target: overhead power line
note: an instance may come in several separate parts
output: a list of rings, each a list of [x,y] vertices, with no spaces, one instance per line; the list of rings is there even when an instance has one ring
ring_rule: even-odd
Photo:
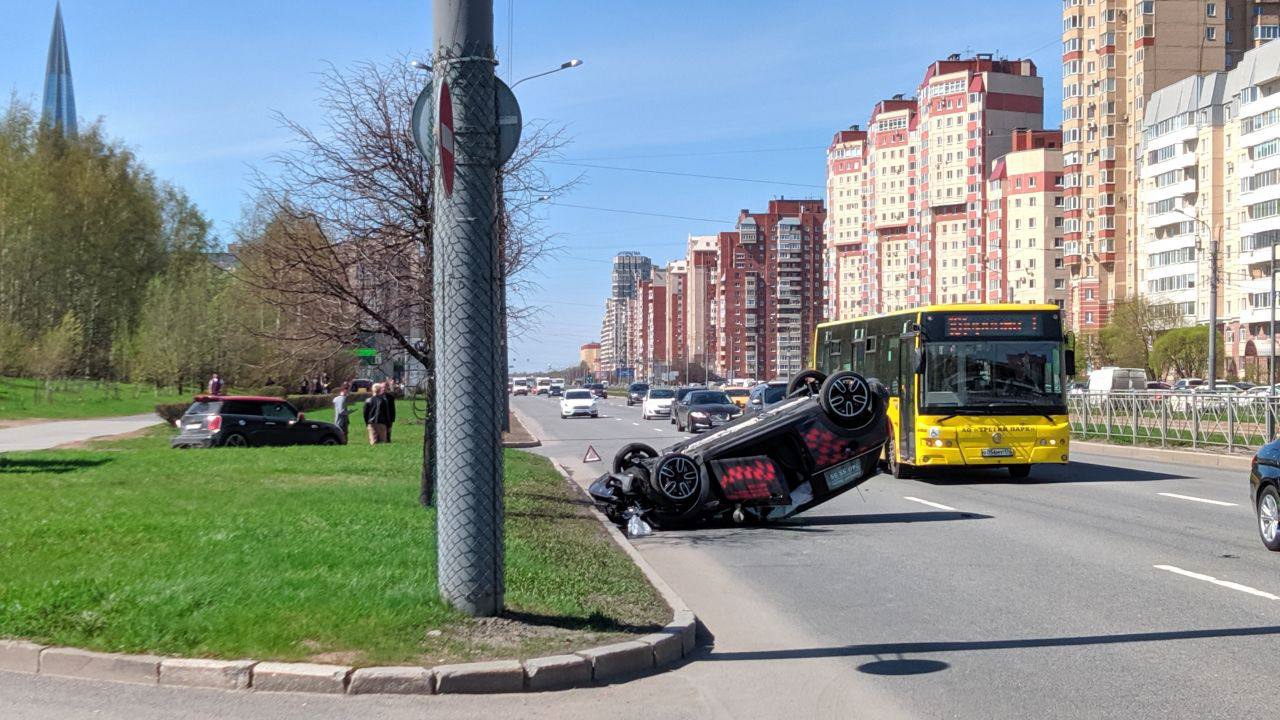
[[[671,153],[575,158],[566,158],[563,162],[588,162],[624,160],[696,157],[783,152],[789,152],[813,150],[825,150],[827,145],[814,145],[785,148],[749,149],[679,153]]]
[[[730,220],[671,215],[667,214],[620,209],[598,207],[547,201],[546,205],[614,213],[682,220],[713,223],[736,226],[737,220]]]
[[[825,185],[783,181],[690,173],[639,168],[623,167],[564,161],[544,161],[548,164],[587,168],[683,177],[752,183],[770,185],[778,185],[809,188],[825,189]]]

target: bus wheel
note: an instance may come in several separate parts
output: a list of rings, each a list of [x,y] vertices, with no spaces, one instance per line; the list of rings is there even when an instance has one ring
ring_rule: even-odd
[[[895,439],[891,430],[884,449],[886,466],[887,471],[896,479],[910,479],[913,475],[912,470],[912,466],[901,463],[897,456]]]
[[[1031,468],[1030,464],[1024,465],[1013,465],[1008,467],[1010,476],[1015,479],[1025,479],[1030,476]]]

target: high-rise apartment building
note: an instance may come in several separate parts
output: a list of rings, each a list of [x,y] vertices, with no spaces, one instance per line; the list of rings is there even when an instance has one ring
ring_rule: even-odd
[[[996,161],[990,174],[987,197],[988,260],[1005,283],[989,290],[987,297],[990,302],[1003,302],[1065,305],[1068,295],[1063,249],[1062,183],[1063,179],[1060,131],[1017,130],[1013,134],[1011,151]]]
[[[606,303],[601,332],[601,364],[603,372],[624,377],[634,376],[636,353],[635,333],[631,331],[635,323],[640,321],[637,314],[639,310],[634,302],[640,281],[652,279],[653,265],[650,258],[633,252],[622,252],[613,259],[611,293]]]
[[[879,275],[870,271],[871,265],[865,260],[870,244],[867,240],[871,225],[867,159],[867,132],[856,125],[836,133],[827,152],[827,216],[825,233],[826,247],[824,260],[825,316],[832,319],[857,317],[874,313],[878,305]]]
[[[987,207],[988,180],[995,161],[1011,151],[1015,129],[1039,129],[1043,121],[1043,84],[1032,61],[996,59],[987,53],[968,58],[955,55],[928,66],[915,99],[899,95],[876,104],[865,132],[855,129],[837,132],[828,151],[828,261],[834,265],[827,274],[827,307],[839,318],[859,317],[940,302],[984,302],[1005,295],[1004,263],[994,259],[1000,248],[991,246]]]
[[[771,200],[765,213],[740,212],[737,231],[718,235],[718,271],[716,287],[718,370],[729,377],[766,379],[795,373],[804,368],[814,328],[822,319],[823,265],[825,208],[822,199],[793,200]]]
[[[717,236],[689,236],[685,264],[687,281],[686,286],[687,311],[684,317],[684,337],[688,341],[682,345],[690,359],[704,365],[714,362],[716,354],[715,344],[717,336],[715,316],[716,282],[718,263]]]
[[[1153,92],[1188,77],[1230,69],[1239,62],[1245,51],[1280,35],[1280,2],[1244,0],[1063,0],[1063,114],[1066,235],[1071,280],[1070,324],[1074,330],[1093,331],[1106,324],[1116,301],[1142,290],[1139,280],[1143,257],[1137,248],[1140,207],[1135,198],[1142,179],[1141,135],[1146,105]]]

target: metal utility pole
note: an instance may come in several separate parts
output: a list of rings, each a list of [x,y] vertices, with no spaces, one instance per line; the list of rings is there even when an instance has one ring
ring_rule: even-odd
[[[1216,365],[1218,340],[1217,331],[1217,315],[1219,284],[1218,277],[1218,261],[1219,243],[1214,237],[1211,227],[1206,227],[1210,241],[1210,259],[1211,271],[1210,282],[1209,321],[1210,329],[1208,355],[1209,375],[1207,379],[1208,386],[1211,392],[1216,386]]]
[[[1273,236],[1270,243],[1271,254],[1270,263],[1270,293],[1269,352],[1268,375],[1267,430],[1268,440],[1274,439],[1276,427],[1275,409],[1275,371],[1276,351],[1275,346],[1276,336],[1276,240]]]
[[[437,161],[433,187],[435,224],[433,242],[435,304],[434,327],[439,377],[449,379],[438,386],[439,419],[437,445],[439,493],[437,528],[439,589],[444,601],[473,616],[495,616],[503,609],[503,467],[499,441],[504,389],[496,381],[504,368],[499,337],[502,285],[496,224],[498,144],[499,134],[492,0],[433,0],[434,48],[433,88]]]

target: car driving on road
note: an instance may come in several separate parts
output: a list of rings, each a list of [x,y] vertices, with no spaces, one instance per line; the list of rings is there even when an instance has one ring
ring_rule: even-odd
[[[638,383],[633,383],[628,387],[627,404],[629,407],[643,402],[650,387],[648,383]]]
[[[282,398],[259,396],[214,396],[200,395],[175,423],[180,432],[171,439],[171,448],[207,447],[236,447],[302,445],[337,445],[346,443],[347,438],[339,427],[331,423],[309,420],[291,404]]]
[[[787,383],[780,381],[761,383],[750,390],[747,404],[745,409],[749,412],[754,413],[762,412],[784,400],[787,392]]]
[[[750,389],[743,387],[737,387],[729,386],[722,389],[732,402],[740,408],[745,408],[749,399]]]
[[[685,398],[691,393],[699,388],[695,386],[684,386],[676,388],[671,410],[670,421],[673,425],[676,424],[676,416],[678,409],[683,403]]]
[[[677,430],[695,432],[722,426],[742,414],[742,410],[730,400],[723,391],[695,390],[686,395],[683,402],[675,407]]]
[[[602,383],[590,383],[584,386],[585,388],[590,391],[593,397],[604,399],[607,398],[607,391],[606,386]]]
[[[598,408],[596,398],[586,389],[572,389],[564,392],[563,397],[560,401],[560,413],[563,420],[572,417],[598,417]]]
[[[1266,547],[1273,551],[1280,551],[1280,440],[1274,440],[1259,449],[1252,459],[1250,477],[1250,495],[1255,510],[1261,540]]]
[[[641,414],[643,419],[647,420],[670,416],[675,395],[675,390],[671,388],[650,388],[647,392],[642,404]]]

